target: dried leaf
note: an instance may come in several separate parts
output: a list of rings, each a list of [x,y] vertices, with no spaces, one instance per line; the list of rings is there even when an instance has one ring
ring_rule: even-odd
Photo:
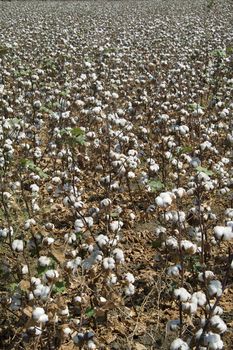
[[[133,349],[136,350],[146,350],[147,348],[142,344],[137,342],[137,344],[136,342]]]
[[[65,260],[64,247],[58,246],[60,247],[52,247],[51,252],[52,255],[61,265]]]
[[[21,282],[19,284],[20,289],[24,291],[29,291],[30,289],[30,282],[26,280],[21,280]]]
[[[31,318],[33,309],[32,308],[31,306],[27,306],[27,307],[23,309],[23,313],[30,318]]]

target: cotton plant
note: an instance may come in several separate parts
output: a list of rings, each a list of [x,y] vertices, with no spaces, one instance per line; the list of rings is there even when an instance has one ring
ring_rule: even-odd
[[[101,346],[91,329],[94,325],[99,335],[99,315],[107,314],[111,323],[111,308],[122,309],[122,322],[127,322],[133,304],[136,311],[141,299],[134,296],[141,293],[141,267],[134,269],[137,252],[134,245],[145,239],[152,240],[157,274],[165,273],[166,292],[160,295],[170,303],[172,298],[176,300],[179,319],[170,321],[169,340],[171,349],[187,349],[195,346],[201,349],[223,349],[223,336],[226,329],[221,301],[227,292],[233,264],[229,250],[232,239],[233,218],[231,201],[232,173],[231,167],[232,147],[232,103],[231,54],[227,44],[230,34],[230,4],[221,9],[216,3],[216,18],[211,18],[212,4],[202,7],[198,1],[195,7],[177,4],[169,6],[159,0],[156,11],[150,2],[134,11],[133,7],[120,4],[93,7],[88,4],[70,3],[65,8],[58,6],[53,9],[46,3],[39,7],[32,4],[9,4],[10,11],[1,11],[6,26],[2,29],[0,99],[1,111],[0,136],[0,196],[2,204],[0,212],[1,223],[0,234],[2,249],[1,277],[5,283],[8,303],[0,302],[4,308],[4,319],[10,334],[15,331],[15,319],[25,320],[26,329],[15,337],[44,349],[57,340],[57,335],[62,346],[69,342],[76,347],[94,349]],[[14,23],[25,23],[25,13],[28,21],[16,33]],[[199,45],[206,40],[206,32],[212,33],[207,45]],[[205,7],[205,31],[202,20]],[[144,262],[144,252],[138,258]],[[30,43],[26,51],[23,43]],[[147,252],[148,245],[140,247]],[[150,261],[145,269],[151,270]],[[39,44],[34,46],[35,36]],[[143,220],[144,227],[138,231]]]

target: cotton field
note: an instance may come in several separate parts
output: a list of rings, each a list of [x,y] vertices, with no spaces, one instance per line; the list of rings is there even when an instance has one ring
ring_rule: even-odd
[[[233,42],[233,2],[229,0],[192,0],[101,1],[1,1],[0,58],[0,317],[0,349],[69,350],[81,349],[112,350],[189,350],[232,350],[233,328]]]

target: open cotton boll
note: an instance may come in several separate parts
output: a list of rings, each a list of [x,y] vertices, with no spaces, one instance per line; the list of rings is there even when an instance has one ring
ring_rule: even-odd
[[[184,188],[180,187],[178,188],[172,190],[172,191],[176,196],[177,198],[181,198],[185,196],[186,192],[186,190]]]
[[[17,252],[22,252],[24,249],[24,244],[23,240],[22,240],[17,239],[13,241],[12,244],[12,249]]]
[[[208,292],[211,297],[216,296],[218,297],[222,295],[222,285],[220,281],[216,280],[212,280],[212,282],[211,280],[208,286]]]
[[[206,307],[206,311],[208,311],[208,313],[211,309],[212,315],[222,315],[224,311],[223,310],[220,306],[216,306],[214,309],[213,311],[213,309],[214,303],[210,303],[210,305],[207,304]]]
[[[180,265],[173,265],[175,266],[170,266],[167,270],[167,274],[170,276],[178,276],[180,275],[181,267]]]
[[[110,206],[112,202],[109,198],[107,198],[103,199],[100,203],[100,206],[103,208],[109,207]]]
[[[43,239],[43,243],[49,246],[53,244],[55,240],[54,238],[50,237],[46,237]]]
[[[63,308],[58,311],[59,315],[64,316],[68,316],[69,315],[69,311],[68,306],[64,306]]]
[[[207,300],[206,296],[204,292],[199,291],[194,293],[193,292],[191,299],[191,301],[194,301],[192,302],[196,301],[199,306],[204,306],[206,304]]]
[[[170,350],[188,350],[190,349],[187,343],[182,340],[183,339],[178,338],[176,339],[171,343]]]
[[[205,336],[204,341],[204,346],[205,344],[208,348],[208,350],[222,350],[224,348],[224,344],[222,340],[221,339],[220,335],[215,333],[210,332]]]
[[[34,184],[33,184],[29,186],[31,187],[30,188],[32,192],[37,193],[38,193],[40,189],[38,185]]]
[[[161,192],[163,193],[159,193],[161,194],[155,198],[155,203],[156,201],[157,206],[164,208],[165,208],[171,205],[172,203],[173,198],[174,200],[175,195],[173,193],[169,192]]]
[[[182,287],[174,290],[174,295],[176,298],[176,299],[181,301],[182,302],[187,302],[190,298],[191,300],[191,294],[184,288]]]
[[[48,321],[48,317],[45,313],[45,310],[44,309],[40,307],[37,307],[33,310],[32,315],[32,316],[34,320],[42,323],[46,323]]]
[[[55,270],[52,269],[48,270],[45,272],[45,277],[48,279],[46,280],[50,280],[50,281],[55,279],[59,277],[59,273]]]
[[[92,217],[91,216],[89,217],[85,217],[85,221],[84,219],[86,225],[90,228],[91,227],[93,226],[94,221]]]
[[[50,288],[49,286],[45,286],[41,284],[36,287],[36,288],[33,292],[34,296],[41,299],[41,300],[45,300],[47,299],[50,292]]]
[[[23,266],[21,270],[22,274],[27,274],[29,272],[28,265],[23,265]]]
[[[85,225],[82,219],[77,219],[75,222],[74,227],[75,225],[75,230],[76,232],[80,232],[84,227]]]
[[[111,286],[117,283],[117,276],[115,274],[111,273],[107,278],[106,283],[108,286]]]
[[[96,345],[93,340],[88,340],[87,345],[88,349],[96,349]]]
[[[166,240],[164,244],[163,245],[167,246],[169,248],[174,249],[178,249],[178,242],[176,238],[169,236]]]
[[[214,234],[217,239],[227,241],[233,239],[233,228],[230,226],[218,226],[214,227]]]
[[[101,248],[107,244],[108,244],[109,240],[109,238],[105,235],[101,234],[96,237],[96,241],[98,244],[100,248]]]
[[[103,265],[104,269],[109,270],[111,270],[115,268],[115,261],[114,259],[110,257],[107,257],[103,259]]]
[[[198,279],[200,282],[204,282],[204,280],[208,280],[207,281],[214,279],[215,277],[214,273],[211,271],[207,270],[207,271],[199,273],[198,275]]]
[[[135,286],[131,283],[129,283],[125,288],[124,290],[126,295],[129,296],[134,294],[135,292]]]
[[[113,254],[117,263],[122,263],[120,264],[124,263],[125,259],[124,258],[124,251],[123,253],[122,249],[118,248],[116,248],[113,250]]]
[[[233,219],[233,208],[228,208],[225,210],[225,214],[228,218]]]
[[[227,326],[224,321],[223,321],[219,315],[215,315],[211,317],[210,320],[211,329],[217,333],[223,334],[221,333],[223,333],[227,330]]]
[[[110,229],[112,232],[116,232],[120,231],[121,227],[123,226],[123,222],[121,221],[119,221],[115,220],[117,221],[112,221],[110,224]]]
[[[129,272],[124,275],[125,280],[129,283],[134,283],[135,282],[135,278],[132,273],[129,273]]]
[[[182,240],[180,244],[181,244],[181,248],[185,251],[184,252],[191,255],[196,253],[197,249],[197,245],[193,243],[190,241],[186,240]]]
[[[45,256],[41,256],[38,260],[38,264],[43,267],[48,266],[50,265],[51,261],[51,259],[49,257]]]
[[[180,320],[176,319],[178,320],[171,320],[167,322],[166,327],[166,332],[168,333],[173,331],[177,331],[179,328],[180,324]]]
[[[190,302],[188,302],[182,303],[182,310],[185,312],[183,313],[189,314],[191,315],[196,313],[197,311],[197,301],[195,299]]]

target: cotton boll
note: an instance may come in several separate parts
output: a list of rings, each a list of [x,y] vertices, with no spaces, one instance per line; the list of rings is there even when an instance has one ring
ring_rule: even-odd
[[[221,339],[220,335],[215,333],[209,332],[204,339],[204,343],[208,348],[208,350],[219,350],[223,349],[224,345],[222,340]]]
[[[48,317],[45,313],[44,309],[40,307],[37,307],[33,310],[32,315],[32,316],[34,320],[42,323],[46,323],[48,321]]]
[[[46,237],[43,239],[43,243],[49,246],[53,244],[55,240],[53,239],[55,238],[50,237]]]
[[[176,196],[178,198],[183,198],[185,196],[186,192],[187,191],[183,188],[182,187],[175,189],[172,191]]]
[[[192,243],[191,241],[186,240],[182,240],[181,243],[181,247],[184,251],[186,253],[192,255],[196,253],[197,249],[197,245]]]
[[[120,231],[121,227],[123,226],[123,222],[121,221],[112,221],[110,224],[110,229],[112,232],[116,232]]]
[[[34,184],[30,185],[30,188],[33,193],[38,193],[40,189],[38,185]]]
[[[181,301],[182,302],[187,302],[190,298],[191,300],[191,294],[184,288],[182,287],[174,290],[174,295],[176,298],[176,299]]]
[[[112,202],[109,198],[107,198],[103,199],[100,203],[100,205],[102,208],[106,208],[110,206]]]
[[[171,205],[172,201],[172,199],[176,196],[173,193],[169,192],[163,192],[158,196],[157,196],[155,200],[156,204],[160,207],[165,208]]]
[[[211,310],[212,315],[221,315],[223,314],[223,310],[220,306],[216,306],[214,309],[214,311],[212,311],[213,309],[214,304],[212,303],[211,302],[209,306],[207,303],[206,307],[206,311],[210,312],[209,311]]]
[[[187,343],[182,340],[183,339],[178,338],[176,339],[171,343],[170,350],[188,350],[190,349]]]
[[[191,301],[196,301],[199,306],[203,306],[205,305],[207,301],[205,293],[204,293],[200,291],[193,293],[192,296]]]
[[[43,267],[48,266],[50,265],[51,261],[51,259],[49,257],[45,256],[41,256],[38,260],[38,264]]]
[[[133,274],[128,272],[128,274],[127,272],[124,276],[125,280],[129,283],[134,283],[135,282],[135,278],[134,278]]]
[[[106,245],[108,244],[109,240],[109,238],[105,235],[101,234],[96,237],[96,241],[98,244],[100,248],[101,248]]]
[[[17,239],[13,241],[12,244],[12,249],[17,252],[22,252],[24,248],[24,244],[23,240],[22,240]]]
[[[42,333],[42,328],[38,327],[39,326],[35,326],[33,327],[29,327],[28,330],[29,332],[34,334],[36,336],[40,336]]]
[[[85,223],[89,228],[93,226],[94,221],[92,217],[91,216],[89,217],[85,217]]]
[[[40,278],[32,277],[31,279],[31,283],[33,286],[37,286],[41,284],[41,279]]]
[[[109,257],[105,258],[103,260],[103,265],[104,269],[109,270],[111,270],[115,268],[115,260],[113,258]]]
[[[233,230],[231,226],[218,226],[214,227],[214,234],[217,239],[227,241],[233,239]]]
[[[93,340],[88,340],[87,345],[88,349],[96,349],[96,346]]]
[[[185,312],[183,313],[189,314],[191,315],[196,313],[197,311],[197,302],[194,298],[191,302],[188,302],[182,303],[182,310]]]
[[[48,270],[45,272],[45,277],[46,277],[48,281],[53,281],[53,280],[58,278],[59,277],[59,273],[55,270],[52,269]]]
[[[135,292],[135,286],[131,283],[129,283],[125,288],[124,290],[126,295],[129,296],[133,295]]]
[[[64,306],[63,308],[58,311],[59,315],[64,316],[69,316],[69,310],[67,306]]]
[[[115,274],[111,273],[107,278],[106,282],[108,286],[111,286],[117,283],[117,276]]]
[[[62,330],[65,336],[67,336],[71,334],[73,333],[71,332],[73,332],[71,328],[67,327],[63,328]]]
[[[210,318],[210,324],[211,328],[214,332],[222,334],[223,333],[227,330],[227,326],[224,321],[219,317],[221,316],[215,315]]]
[[[113,254],[115,259],[117,263],[122,264],[123,264],[125,260],[124,257],[124,251],[123,253],[122,249],[116,248],[113,250]]]
[[[176,265],[174,266],[170,266],[167,270],[167,274],[170,276],[178,276],[180,275],[181,267],[180,265]]]
[[[222,295],[222,285],[220,281],[216,280],[212,280],[212,282],[211,280],[208,286],[208,290],[209,294],[211,297],[216,296],[218,297]]]
[[[233,219],[233,208],[229,208],[225,210],[225,214],[228,218]]]
[[[28,265],[23,265],[21,272],[22,270],[22,274],[27,274],[29,272]]]
[[[205,280],[209,281],[214,279],[215,277],[214,273],[211,271],[207,270],[207,271],[199,273],[198,275],[198,279],[200,282],[204,282],[204,280]]]
[[[178,249],[178,242],[176,238],[172,237],[168,237],[165,242],[165,246],[167,246],[169,248],[174,249]]]
[[[166,325],[166,330],[168,334],[168,332],[177,331],[179,328],[180,324],[180,320],[172,320],[168,321]]]

